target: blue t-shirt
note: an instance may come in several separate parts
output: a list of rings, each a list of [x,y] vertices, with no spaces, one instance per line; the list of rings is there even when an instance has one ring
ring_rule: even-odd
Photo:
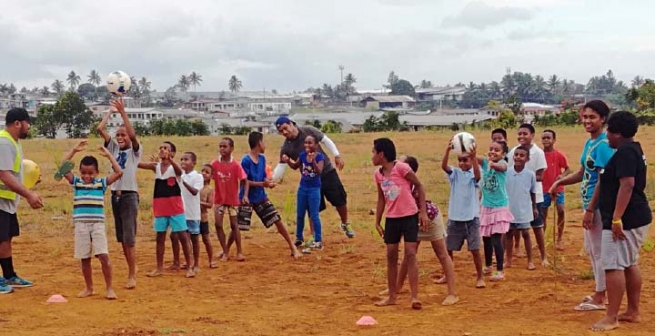
[[[533,207],[531,194],[536,194],[537,190],[540,190],[537,187],[536,175],[532,170],[525,168],[520,172],[516,172],[514,167],[508,167],[507,173],[506,188],[509,200],[509,207],[514,219],[513,223],[523,224],[532,222],[534,219]]]
[[[247,153],[241,160],[241,165],[247,176],[247,181],[258,182],[263,182],[266,178],[266,160],[264,155],[259,154],[257,163],[256,164]],[[251,204],[258,204],[264,202],[267,197],[264,187],[255,187],[251,186],[249,189],[248,198]],[[243,199],[244,187],[240,187],[239,199]]]
[[[448,219],[455,221],[470,221],[479,216],[479,208],[480,206],[476,188],[479,186],[475,180],[473,170],[464,171],[459,168],[450,166],[451,172],[450,174],[446,174],[451,184],[448,214]]]
[[[507,172],[500,172],[489,168],[489,163],[487,158],[484,158],[481,169],[483,173],[481,186],[482,196],[482,206],[492,208],[507,207],[509,203],[506,188],[506,180]],[[508,164],[503,159],[498,162]]]
[[[607,164],[614,154],[615,150],[610,147],[608,141],[606,133],[604,132],[595,139],[587,139],[582,153],[580,159],[580,163],[584,169],[580,190],[583,203],[583,208],[586,209],[593,195],[596,186],[598,182],[598,174],[597,169],[602,169]]]
[[[307,152],[304,151],[299,154],[299,159],[301,162],[301,177],[300,186],[306,188],[321,188],[321,176],[314,171],[313,164],[310,164],[307,160]],[[321,152],[316,152],[314,162],[317,163],[324,160],[324,156]]]
[[[79,177],[75,176],[71,184],[74,190],[74,200],[73,217],[74,221],[103,222],[105,218],[104,209],[104,194],[107,188],[106,178],[95,178],[92,182],[87,184]]]

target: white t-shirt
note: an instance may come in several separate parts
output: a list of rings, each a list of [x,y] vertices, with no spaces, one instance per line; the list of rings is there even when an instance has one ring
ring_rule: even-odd
[[[194,197],[185,185],[180,186],[184,205],[185,213],[186,220],[201,220],[200,192],[204,185],[204,180],[202,175],[197,172],[194,170],[188,173],[183,173],[182,180],[192,187],[197,189],[198,193]]]
[[[526,168],[531,170],[537,174],[537,171],[542,169],[545,171],[548,166],[546,160],[545,155],[542,149],[533,143],[530,149],[530,156],[529,160],[526,164]],[[535,195],[536,204],[544,202],[543,193],[543,188],[542,183],[540,180],[537,184],[537,191]],[[509,152],[508,157],[508,163],[510,167],[514,167],[514,159],[513,161],[514,150],[520,146],[516,146]]]

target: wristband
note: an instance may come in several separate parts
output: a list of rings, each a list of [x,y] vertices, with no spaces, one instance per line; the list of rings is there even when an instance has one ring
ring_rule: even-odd
[[[612,220],[612,225],[622,225],[622,220],[620,219],[616,219],[618,220]]]

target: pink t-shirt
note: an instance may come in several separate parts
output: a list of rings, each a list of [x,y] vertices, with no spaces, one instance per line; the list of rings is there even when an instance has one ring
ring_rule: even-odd
[[[396,162],[389,176],[385,176],[377,169],[374,178],[375,182],[380,185],[386,201],[386,218],[400,218],[414,215],[418,212],[418,208],[411,191],[411,183],[406,179],[406,175],[412,171],[408,164],[401,162]]]
[[[246,179],[247,176],[240,163],[232,159],[230,163],[223,163],[215,160],[211,163],[214,173],[213,180],[214,178],[215,187],[214,204],[218,205],[239,206],[241,203],[239,199],[239,191],[240,181]]]

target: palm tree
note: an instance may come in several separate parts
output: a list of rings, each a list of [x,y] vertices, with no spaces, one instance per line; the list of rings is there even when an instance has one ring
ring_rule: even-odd
[[[185,92],[188,90],[190,83],[189,79],[186,75],[182,75],[178,81],[178,85],[181,91]]]
[[[0,94],[4,94],[8,93],[9,89],[9,86],[8,85],[3,83],[4,84],[0,84]]]
[[[633,88],[639,88],[645,83],[644,78],[640,76],[635,76],[631,83],[631,84]]]
[[[229,87],[231,92],[233,93],[237,93],[242,87],[242,82],[235,76],[237,75],[234,75],[230,78],[229,83]]]
[[[188,78],[191,85],[193,85],[194,91],[195,92],[196,91],[196,87],[201,85],[202,80],[203,82],[202,76],[194,71],[189,75],[189,77]]]
[[[53,82],[51,86],[51,87],[53,90],[57,95],[57,96],[61,96],[61,95],[65,88],[64,83],[58,79]]]
[[[70,90],[73,91],[75,91],[80,82],[81,79],[79,75],[78,75],[73,71],[72,71],[68,74],[67,81],[70,86]]]
[[[554,74],[549,78],[548,83],[549,91],[554,94],[554,92],[555,94],[560,83],[560,81],[557,75]]]
[[[99,74],[96,70],[92,70],[88,76],[88,83],[93,84],[95,87],[95,89],[96,101],[98,97],[97,87],[101,84],[102,80]]]
[[[146,77],[142,77],[138,82],[139,83],[135,83],[139,88],[141,93],[147,96],[148,97],[150,97],[151,83]]]
[[[40,94],[42,94],[44,96],[48,97],[50,95],[50,91],[48,86],[43,86],[40,90]]]
[[[534,79],[535,92],[538,99],[542,100],[543,103],[544,95],[546,92],[546,83],[543,77],[539,75],[537,75]]]

